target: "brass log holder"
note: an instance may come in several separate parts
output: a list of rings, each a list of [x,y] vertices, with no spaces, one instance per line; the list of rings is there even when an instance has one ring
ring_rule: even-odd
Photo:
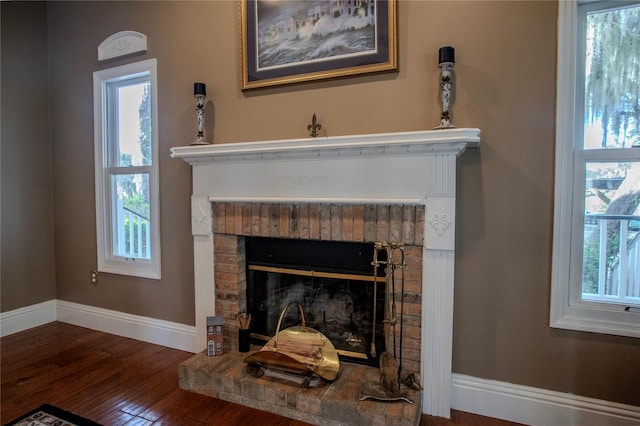
[[[335,380],[339,372],[339,358],[334,346],[322,333],[307,326],[302,307],[298,302],[290,302],[282,310],[277,325],[276,333],[268,343],[259,351],[249,355],[243,360],[248,364],[247,371],[258,377],[264,375],[296,382],[304,388],[317,385],[320,379],[331,381]],[[282,322],[288,307],[297,305],[302,323],[302,326],[293,326],[281,331]]]

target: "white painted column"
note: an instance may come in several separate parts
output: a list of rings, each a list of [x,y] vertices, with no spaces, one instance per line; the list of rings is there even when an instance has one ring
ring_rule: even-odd
[[[450,418],[450,409],[452,382],[452,358],[455,246],[455,194],[456,164],[457,154],[430,157],[427,165],[432,171],[427,188],[428,192],[426,197],[423,263],[421,364],[422,396],[422,412],[431,415]]]
[[[194,241],[194,266],[195,318],[196,336],[195,349],[198,353],[206,348],[206,316],[215,316],[215,293],[214,270],[214,259],[211,204],[207,195],[192,195],[191,201],[192,217],[192,233]],[[197,187],[194,178],[194,193]]]

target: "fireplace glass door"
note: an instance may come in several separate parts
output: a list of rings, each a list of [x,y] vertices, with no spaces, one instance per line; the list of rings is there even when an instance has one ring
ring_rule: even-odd
[[[342,359],[377,365],[377,355],[385,350],[381,324],[384,317],[384,300],[385,284],[384,271],[378,271],[378,277],[374,280],[374,269],[371,264],[373,257],[373,244],[291,240],[250,237],[247,241],[247,309],[252,316],[251,335],[254,342],[264,344],[275,334],[279,317],[284,307],[291,303],[299,303],[303,308],[306,325],[321,332],[332,342]],[[301,323],[297,309],[289,309],[283,319],[281,330]]]

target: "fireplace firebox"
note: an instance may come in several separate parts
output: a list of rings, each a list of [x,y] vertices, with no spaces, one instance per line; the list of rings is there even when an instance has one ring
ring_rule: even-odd
[[[253,344],[263,345],[275,334],[279,316],[283,308],[293,301],[299,303],[303,308],[307,325],[321,332],[332,342],[342,360],[377,366],[379,354],[386,349],[383,333],[385,279],[382,267],[375,278],[372,263],[374,248],[372,243],[362,243],[327,241],[317,241],[255,237],[246,237],[247,283],[247,311],[252,315],[251,334]],[[282,328],[300,324],[298,310],[289,310],[283,319]]]

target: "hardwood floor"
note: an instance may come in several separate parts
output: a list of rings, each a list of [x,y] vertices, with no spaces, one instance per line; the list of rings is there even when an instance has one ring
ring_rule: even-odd
[[[91,419],[106,426],[131,425],[170,425],[174,426],[189,425],[283,425],[300,426],[306,423],[178,389],[178,365],[194,354],[57,322],[49,324],[4,337],[0,341],[1,373],[0,402],[0,423],[4,424],[43,403],[48,403]],[[450,420],[423,415],[421,426],[473,425],[478,426],[506,426],[514,423],[454,411]]]

